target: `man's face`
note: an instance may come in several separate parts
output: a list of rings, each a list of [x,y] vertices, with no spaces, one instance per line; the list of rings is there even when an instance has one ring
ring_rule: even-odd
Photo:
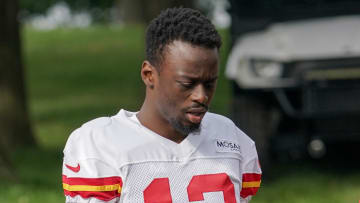
[[[194,131],[198,130],[202,119],[207,110],[215,91],[218,74],[218,64],[219,60],[217,47],[212,49],[196,46],[186,42],[178,41],[174,41],[165,48],[163,52],[163,58],[160,69],[160,73],[157,77],[155,88],[155,104],[158,111],[171,125],[176,130],[182,134],[186,135]]]

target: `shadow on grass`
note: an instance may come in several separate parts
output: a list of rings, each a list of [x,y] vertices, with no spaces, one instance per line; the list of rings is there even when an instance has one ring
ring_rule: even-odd
[[[64,202],[63,196],[61,176],[62,164],[62,150],[26,148],[27,149],[17,149],[13,154],[13,159],[17,174],[19,178],[19,182],[2,181],[0,184],[0,202],[4,203],[11,202],[27,203],[34,202]]]
[[[328,155],[322,159],[315,160],[307,157],[300,160],[274,161],[271,168],[267,174],[272,174],[262,181],[260,189],[258,193],[253,199],[252,203],[326,203],[358,202],[360,198],[360,165],[358,156],[350,153],[349,144],[345,151],[338,147],[330,151]]]
[[[14,160],[17,170],[17,172],[20,178],[20,183],[30,186],[43,187],[53,187],[57,185],[61,188],[61,177],[62,163],[63,155],[61,150],[57,149],[42,149],[29,148],[17,150],[14,154]]]

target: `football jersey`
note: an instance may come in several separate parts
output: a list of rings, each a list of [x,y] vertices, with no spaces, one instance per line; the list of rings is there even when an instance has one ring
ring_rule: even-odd
[[[261,182],[261,171],[254,142],[235,126],[233,122],[225,117],[207,111],[202,121],[199,131],[188,135],[180,144],[176,143],[159,135],[142,125],[136,117],[136,113],[122,110],[117,115],[110,117],[104,117],[96,119],[84,124],[70,135],[64,150],[63,175],[63,187],[67,202],[86,203],[110,202],[115,203],[243,203],[248,202],[252,195],[256,194]]]

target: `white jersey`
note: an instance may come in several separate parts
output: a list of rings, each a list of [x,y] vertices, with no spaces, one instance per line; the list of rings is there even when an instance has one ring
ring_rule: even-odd
[[[256,190],[260,187],[261,171],[254,142],[234,125],[232,121],[222,116],[208,112],[204,117],[199,132],[190,134],[179,144],[165,138],[143,126],[137,119],[134,113],[121,110],[116,116],[99,118],[85,124],[71,134],[64,150],[63,179],[63,186],[67,203],[73,202],[80,203],[87,202],[96,203],[100,202],[123,203],[237,203],[248,202],[251,196],[256,194]]]

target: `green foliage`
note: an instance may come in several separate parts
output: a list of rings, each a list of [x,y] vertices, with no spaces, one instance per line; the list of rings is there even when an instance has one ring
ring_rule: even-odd
[[[103,26],[84,29],[78,29],[46,31],[36,31],[28,28],[23,31],[28,94],[29,93],[31,115],[34,127],[41,149],[17,149],[13,156],[20,179],[19,183],[0,182],[0,203],[60,203],[64,202],[61,181],[62,149],[70,132],[85,122],[96,117],[112,115],[122,108],[134,111],[138,110],[143,100],[144,90],[140,76],[140,69],[144,54],[143,27],[108,27]],[[355,172],[344,175],[337,173],[312,168],[308,165],[289,165],[283,168],[278,167],[278,178],[272,181],[263,181],[262,186],[258,194],[251,203],[332,203],[357,202],[360,198],[360,172]],[[221,53],[222,59],[221,63],[222,69],[216,94],[211,107],[211,111],[225,114],[229,113],[230,92],[229,83],[223,76],[223,68],[226,61],[227,43],[227,37],[225,37],[225,45]],[[221,31],[222,35],[227,36],[227,31]]]
[[[50,7],[55,4],[59,2],[65,2],[69,5],[71,9],[76,10],[90,10],[95,8],[100,9],[107,9],[112,7],[115,1],[116,0],[75,0],[77,1],[69,0],[35,0],[37,1],[29,0],[21,0],[19,1],[21,10],[25,10],[31,14],[37,13],[41,13],[44,14],[47,10]]]

